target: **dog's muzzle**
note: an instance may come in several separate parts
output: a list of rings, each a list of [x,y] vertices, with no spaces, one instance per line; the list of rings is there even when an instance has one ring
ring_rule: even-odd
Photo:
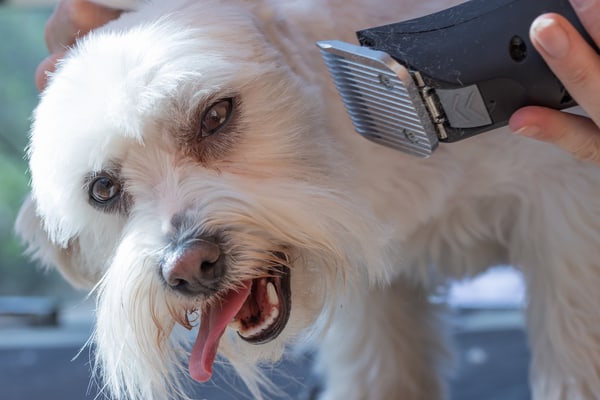
[[[236,277],[228,276],[231,269],[228,263],[229,258],[225,256],[220,244],[214,238],[198,237],[170,247],[166,252],[160,266],[160,274],[169,289],[185,296],[205,300],[198,335],[192,350],[189,366],[191,377],[201,382],[209,380],[212,375],[212,368],[221,337],[228,326],[236,329],[239,337],[248,343],[259,344],[270,342],[281,334],[289,319],[291,308],[291,283],[290,272],[285,255],[274,253],[281,260],[281,264],[269,267],[263,275],[234,285],[230,281]]]

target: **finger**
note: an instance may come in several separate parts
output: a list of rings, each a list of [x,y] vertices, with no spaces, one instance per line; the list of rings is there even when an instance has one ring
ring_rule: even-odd
[[[509,126],[515,133],[553,144],[561,147],[580,159],[591,161],[600,164],[600,130],[593,121],[586,117],[541,107],[532,106],[521,109],[514,113],[509,122]]]
[[[600,45],[600,1],[596,0],[570,0],[571,5],[572,5],[585,29],[595,42],[598,45]]]
[[[600,125],[600,99],[597,95],[600,89],[600,57],[583,39],[565,18],[556,14],[544,14],[536,19],[532,25],[530,33],[532,42],[555,74],[562,82],[570,94],[588,113],[596,123]]]
[[[54,71],[56,67],[56,62],[64,56],[64,52],[52,54],[42,61],[38,66],[35,73],[35,83],[37,88],[41,93],[46,86],[48,79],[48,74]]]
[[[61,51],[74,44],[77,38],[87,33],[91,30],[104,24],[109,21],[118,17],[123,11],[105,7],[85,0],[62,0],[57,6],[54,12],[48,21],[45,32],[45,37],[47,46],[51,53]]]

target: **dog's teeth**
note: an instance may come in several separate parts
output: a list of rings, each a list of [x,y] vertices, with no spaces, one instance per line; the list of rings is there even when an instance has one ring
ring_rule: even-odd
[[[231,328],[238,331],[242,329],[242,325],[240,320],[235,319],[231,321],[229,325]]]
[[[263,291],[265,297],[263,298],[264,304],[261,305],[260,323],[244,326],[243,321],[233,321],[230,326],[238,331],[241,336],[245,338],[251,338],[256,337],[266,330],[270,329],[277,320],[280,312],[279,308],[280,302],[276,286],[274,283],[267,279],[260,279],[257,283],[261,288],[261,292]]]
[[[279,316],[279,308],[275,307],[271,307],[271,312],[263,322],[259,325],[254,326],[244,329],[240,322],[239,327],[237,330],[239,334],[246,338],[250,338],[258,335],[262,332],[269,328],[275,322]],[[233,327],[237,325],[231,325]]]
[[[267,297],[269,304],[276,306],[280,305],[279,304],[279,299],[274,285],[272,282],[268,282],[267,285]]]
[[[279,315],[279,308],[273,307],[270,314],[266,320],[262,324],[252,327],[248,329],[238,329],[238,331],[241,335],[245,337],[250,338],[259,334],[270,327],[275,321]]]

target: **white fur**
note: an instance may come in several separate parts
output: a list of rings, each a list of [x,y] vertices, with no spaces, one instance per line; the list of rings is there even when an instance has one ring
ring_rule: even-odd
[[[280,338],[259,347],[245,344],[232,333],[224,337],[220,348],[259,398],[260,375],[252,366],[260,360],[278,358],[285,343],[309,334],[321,347],[319,367],[328,379],[323,399],[441,399],[445,397],[444,379],[447,351],[434,306],[427,301],[429,291],[449,277],[467,277],[504,262],[523,269],[530,292],[529,321],[533,355],[531,379],[535,400],[592,399],[600,390],[600,169],[543,144],[515,137],[503,129],[438,149],[430,159],[418,159],[369,143],[355,134],[313,42],[324,39],[352,40],[354,30],[410,18],[452,5],[458,1],[253,1],[101,2],[139,8],[82,39],[69,53],[52,78],[34,115],[29,153],[32,178],[32,200],[25,203],[16,226],[37,258],[60,269],[75,285],[97,285],[98,319],[94,338],[98,351],[98,371],[113,399],[163,399],[182,395],[188,382],[181,371],[187,361],[188,337],[175,327],[196,304],[164,288],[157,273],[158,255],[165,245],[174,215],[184,215],[192,222],[191,231],[226,232],[226,245],[232,255],[232,283],[258,275],[272,251],[284,251],[292,262],[292,316]],[[234,95],[242,100],[235,130],[216,138],[216,151],[197,154],[178,139],[208,101]],[[132,201],[128,213],[106,213],[89,206],[85,175],[116,165]]]

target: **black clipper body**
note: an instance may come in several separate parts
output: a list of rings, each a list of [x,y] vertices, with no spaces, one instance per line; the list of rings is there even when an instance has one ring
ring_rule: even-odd
[[[575,103],[535,50],[529,39],[529,27],[536,17],[547,12],[556,12],[568,19],[582,34],[591,45],[595,47],[590,37],[586,34],[568,0],[471,0],[452,8],[413,20],[362,30],[356,33],[361,47],[333,40],[317,42],[349,113],[358,132],[371,140],[405,152],[425,157],[431,154],[440,142],[453,142],[506,125],[513,112],[526,105],[538,105],[559,109],[573,107]]]

